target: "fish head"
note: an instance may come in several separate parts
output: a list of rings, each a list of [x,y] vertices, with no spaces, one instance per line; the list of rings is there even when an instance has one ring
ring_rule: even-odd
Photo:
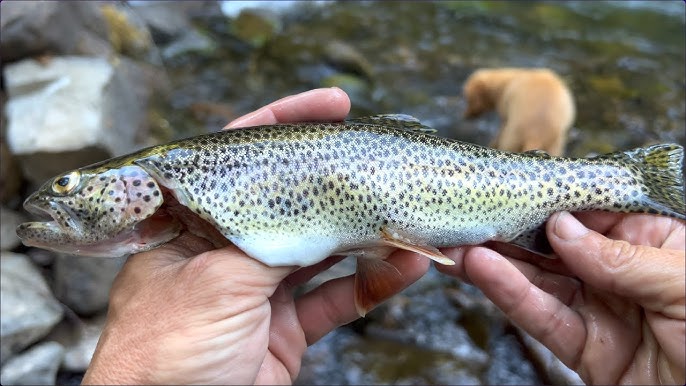
[[[142,168],[131,164],[112,168],[101,167],[77,169],[58,176],[46,182],[24,202],[24,208],[34,215],[51,220],[24,223],[18,226],[17,234],[25,245],[78,255],[93,256],[119,256],[153,248],[176,237],[180,231],[180,225],[170,216],[158,210],[164,201],[162,191],[156,181]]]

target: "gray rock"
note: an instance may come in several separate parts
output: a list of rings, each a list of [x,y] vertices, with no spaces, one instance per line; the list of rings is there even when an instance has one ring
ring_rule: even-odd
[[[103,58],[80,57],[55,57],[44,65],[35,60],[26,60],[5,66],[5,83],[9,97],[6,107],[8,123],[7,132],[7,142],[12,152],[19,157],[25,174],[32,182],[39,183],[64,171],[116,155],[121,155],[134,149],[136,136],[144,126],[145,120],[144,108],[146,104],[135,90],[142,86],[131,84],[130,68],[121,61],[112,64]]]
[[[145,2],[134,7],[135,14],[141,18],[147,25],[152,35],[153,40],[158,44],[167,44],[184,33],[192,27],[187,18],[186,8],[188,8],[188,1],[166,1],[164,2]]]
[[[22,243],[16,234],[16,227],[21,223],[25,221],[25,217],[21,214],[4,207],[0,207],[0,250],[4,251],[13,249]]]
[[[348,73],[360,76],[365,80],[370,81],[373,77],[373,67],[366,57],[353,46],[345,42],[338,40],[327,42],[323,54],[324,60],[341,72]]]
[[[522,346],[514,335],[510,334],[506,334],[493,341],[490,351],[492,356],[491,361],[485,375],[485,384],[500,384],[521,385],[542,384],[542,380],[538,376],[533,366],[525,357]]]
[[[421,279],[368,314],[368,323],[365,329],[365,334],[370,337],[391,340],[417,346],[431,352],[448,354],[452,356],[453,360],[461,363],[466,367],[477,369],[484,368],[489,359],[489,355],[473,341],[465,328],[454,321],[459,320],[462,311],[454,305],[445,287],[454,283],[453,279],[439,273],[432,267]]]
[[[106,312],[87,319],[81,319],[74,315],[63,319],[51,332],[45,339],[55,341],[65,347],[65,351],[62,363],[61,369],[66,371],[75,373],[84,372],[89,365],[106,320]]]
[[[65,255],[59,254],[55,260],[53,270],[54,293],[57,298],[78,314],[84,316],[93,314],[105,309],[108,303],[109,292],[112,282],[123,264],[125,257],[115,258],[106,258]]]
[[[557,385],[583,385],[585,384],[578,374],[564,364],[546,347],[520,328],[516,328],[519,334],[522,342],[529,352],[534,361],[546,374],[550,383]]]
[[[95,2],[53,2],[31,1],[8,1],[0,3],[0,51],[5,62],[9,62],[36,55],[49,53],[55,55],[72,54],[109,55],[112,51],[107,40],[107,29],[100,11],[100,5]]]
[[[56,258],[56,254],[55,252],[40,248],[28,248],[25,253],[33,262],[35,264],[40,267],[50,267],[53,263]]]
[[[61,306],[53,297],[44,279],[26,256],[9,252],[2,252],[0,270],[0,363],[4,363],[10,356],[22,350],[40,338],[46,335],[55,324],[62,318],[63,310]]]
[[[18,199],[19,190],[22,182],[21,170],[15,158],[11,153],[3,137],[3,139],[0,139],[0,202],[4,203],[8,203],[14,199]],[[0,104],[0,108],[4,113],[4,102]],[[0,121],[4,127],[4,117],[0,117]]]
[[[187,31],[177,39],[170,43],[162,49],[162,56],[166,59],[171,59],[177,56],[190,53],[199,52],[199,53],[213,51],[217,45],[211,39],[199,33],[197,30],[192,29]]]
[[[59,343],[53,342],[45,342],[39,344],[12,358],[4,364],[0,373],[0,382],[4,385],[50,385],[55,384],[56,375],[61,363],[64,352],[64,348]]]

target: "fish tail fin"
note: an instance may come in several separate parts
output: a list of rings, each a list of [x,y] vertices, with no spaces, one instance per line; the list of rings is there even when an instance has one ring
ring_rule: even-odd
[[[648,213],[656,213],[686,220],[686,207],[684,195],[683,147],[677,144],[660,144],[643,148],[639,148],[620,153],[609,155],[626,160],[631,164],[637,167],[647,191],[645,204],[649,207]]]

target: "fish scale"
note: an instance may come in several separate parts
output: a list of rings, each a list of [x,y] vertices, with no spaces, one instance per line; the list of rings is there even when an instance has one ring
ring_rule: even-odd
[[[444,264],[453,263],[435,248],[480,243],[490,240],[510,242],[537,253],[550,253],[544,234],[545,220],[556,211],[598,210],[653,213],[684,219],[683,148],[675,144],[657,145],[591,158],[552,157],[540,151],[510,153],[428,134],[430,129],[408,116],[379,116],[334,123],[310,123],[261,126],[213,133],[153,147],[76,170],[54,178],[27,199],[25,206],[33,212],[48,214],[59,222],[23,223],[17,230],[24,243],[51,249],[84,254],[130,253],[153,248],[174,238],[186,222],[162,195],[154,196],[122,184],[134,177],[156,185],[151,190],[163,189],[191,213],[195,213],[250,256],[272,266],[292,265],[309,266],[335,254],[383,258],[395,247],[416,251]],[[108,195],[108,178],[120,178],[116,194]],[[112,204],[124,192],[137,202]],[[102,208],[123,208],[123,215],[115,218]],[[63,225],[69,221],[90,232],[78,233]],[[98,205],[84,204],[85,198],[97,200]],[[356,286],[357,293],[373,290]],[[69,209],[54,213],[54,207]],[[91,186],[96,193],[84,194]]]

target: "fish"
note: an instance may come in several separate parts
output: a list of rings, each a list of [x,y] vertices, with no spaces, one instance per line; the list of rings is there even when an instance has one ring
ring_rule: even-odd
[[[552,252],[545,236],[545,222],[553,212],[594,210],[651,213],[685,220],[682,146],[675,144],[661,144],[589,158],[556,158],[542,151],[512,153],[437,136],[435,131],[411,116],[394,114],[352,119],[340,122],[320,122],[258,126],[211,133],[148,148],[61,174],[48,181],[24,201],[25,210],[47,220],[21,223],[16,232],[25,245],[85,256],[118,256],[153,249],[177,237],[185,229],[209,240],[218,247],[232,243],[251,257],[269,266],[311,266],[333,255],[357,257],[354,301],[360,316],[398,289],[399,272],[383,259],[396,249],[412,250],[441,264],[455,264],[437,248],[502,241],[545,256]]]

